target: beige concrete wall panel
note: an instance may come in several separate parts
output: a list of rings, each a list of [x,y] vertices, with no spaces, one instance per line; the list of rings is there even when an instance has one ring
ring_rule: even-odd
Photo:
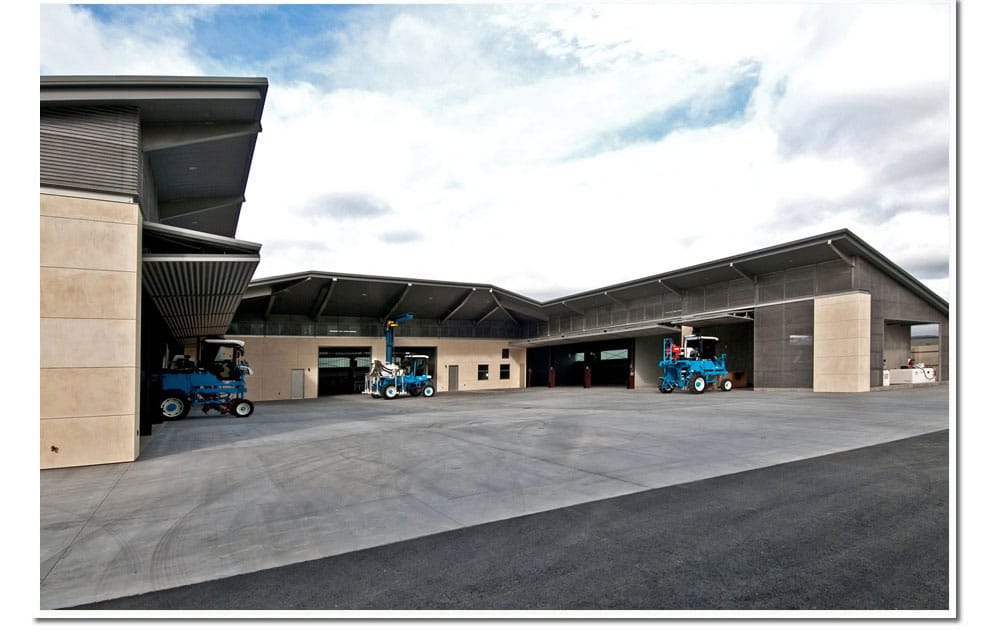
[[[863,371],[867,378],[869,366],[868,367],[869,359],[867,355],[823,357],[823,374],[854,375]]]
[[[40,323],[41,351],[40,368],[95,367],[134,367],[136,363],[136,320],[72,319],[41,318]]]
[[[854,293],[815,299],[814,307],[813,390],[819,392],[861,392],[870,390],[871,308],[870,294],[864,293]]]
[[[818,392],[833,393],[849,393],[866,392],[870,389],[867,373],[864,378],[853,375],[826,374],[814,382],[814,391]]]
[[[826,339],[814,340],[814,358],[831,357],[862,356],[867,357],[870,353],[870,340],[866,338],[854,338],[850,339]]]
[[[62,418],[135,415],[136,409],[137,368],[119,367],[115,368],[44,368],[40,370],[40,415],[42,419]]]
[[[851,339],[870,334],[870,321],[862,319],[844,319],[842,320],[820,320],[815,322],[814,329],[814,339],[820,340],[835,339]]]
[[[132,272],[105,271],[42,267],[40,271],[40,314],[42,318],[134,319],[137,315],[138,275]]]
[[[246,346],[246,358],[255,371],[247,380],[248,398],[259,401],[289,399],[290,395],[292,369],[305,369],[305,398],[315,398],[318,393],[318,355],[320,346],[337,347],[362,347],[371,348],[373,358],[381,360],[385,353],[384,337],[263,337],[243,336]],[[517,388],[525,386],[527,349],[511,347],[508,340],[496,339],[464,339],[412,337],[396,336],[396,346],[435,347],[437,354],[435,384],[439,391],[448,391],[448,365],[459,365],[460,391]],[[489,364],[489,380],[478,381],[478,364]],[[498,376],[501,363],[510,365],[510,378],[502,380]],[[501,359],[504,347],[510,350],[509,359]]]
[[[134,461],[138,454],[138,440],[136,423],[133,415],[77,418],[42,419],[40,427],[40,467],[43,469]]]
[[[137,204],[98,200],[58,195],[40,194],[40,216],[99,221],[138,225],[139,210]]]
[[[139,230],[135,225],[51,217],[41,217],[40,266],[137,272],[138,267]]]

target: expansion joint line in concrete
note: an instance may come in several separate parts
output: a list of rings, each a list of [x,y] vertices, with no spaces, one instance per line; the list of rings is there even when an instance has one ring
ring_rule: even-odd
[[[542,462],[551,465],[569,469],[588,475],[604,478],[634,486],[643,490],[653,489],[651,487],[605,473],[596,472],[580,468],[560,462],[518,452],[514,450],[506,449],[487,444],[450,434],[446,431],[433,430],[434,432],[444,434],[448,437],[465,443],[487,448],[507,454],[511,454]]]
[[[71,540],[63,549],[56,560],[52,564],[49,569],[40,580],[40,584],[44,583],[48,577],[69,551],[103,505],[107,499],[117,486],[126,473],[132,467],[132,461],[124,464],[120,474],[85,521],[80,527]]]

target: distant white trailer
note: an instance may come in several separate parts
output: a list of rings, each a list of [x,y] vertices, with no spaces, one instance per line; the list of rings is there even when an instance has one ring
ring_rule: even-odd
[[[891,384],[903,384],[926,383],[937,382],[936,372],[934,368],[918,366],[906,368],[888,370]]]

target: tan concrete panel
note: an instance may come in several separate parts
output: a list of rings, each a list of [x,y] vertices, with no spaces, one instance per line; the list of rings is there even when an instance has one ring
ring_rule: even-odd
[[[246,357],[255,374],[247,379],[248,398],[259,401],[289,399],[292,369],[305,369],[305,396],[309,398],[318,396],[318,352],[320,346],[349,347],[370,347],[375,359],[383,360],[385,352],[384,337],[263,337],[243,336],[246,346]],[[396,346],[427,346],[437,348],[437,370],[434,380],[439,391],[447,391],[448,375],[447,365],[459,365],[460,390],[465,391],[524,387],[525,377],[526,349],[510,347],[509,341],[500,339],[464,339],[399,336],[396,338]],[[478,366],[481,362],[490,366],[490,378],[485,381],[478,381]],[[501,363],[510,364],[510,379],[499,380],[499,367]],[[503,348],[510,348],[510,359],[501,359]]]
[[[41,349],[40,368],[95,367],[132,367],[136,365],[136,320],[74,319],[41,318],[40,323],[40,345]]]
[[[139,249],[139,229],[136,225],[50,217],[41,217],[40,266],[136,272],[138,267]]]
[[[850,320],[826,321],[817,320],[814,326],[814,340],[841,339],[854,339],[870,335],[870,324],[869,320],[854,319]]]
[[[134,415],[73,418],[42,419],[40,427],[40,465],[41,469],[134,461],[138,455],[138,425]]]
[[[44,368],[40,370],[40,418],[65,418],[99,416],[130,415],[136,414],[136,398],[137,368],[131,367],[113,368]]]
[[[137,204],[97,200],[66,196],[40,194],[40,216],[81,219],[138,225],[139,209]]]
[[[870,352],[870,338],[854,338],[852,339],[820,339],[814,340],[814,358],[853,356],[868,356]]]
[[[814,391],[819,392],[837,393],[838,392],[844,393],[865,392],[870,390],[869,382],[867,376],[863,379],[857,375],[826,374],[821,377],[814,378]]]
[[[137,317],[138,274],[131,272],[86,270],[52,267],[41,267],[40,272],[40,317],[106,319],[133,319]]]
[[[856,356],[849,356],[829,357],[822,359],[820,366],[820,372],[823,374],[838,374],[842,375],[855,374],[862,372],[868,373],[868,364],[870,359],[868,355],[858,355]]]

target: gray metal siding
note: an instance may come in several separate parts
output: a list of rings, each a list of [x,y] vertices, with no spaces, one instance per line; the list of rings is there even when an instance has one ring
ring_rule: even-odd
[[[882,385],[882,360],[885,346],[884,329],[886,320],[906,322],[918,322],[939,323],[940,349],[938,374],[941,381],[950,380],[950,359],[947,347],[949,339],[949,318],[920,297],[864,260],[859,260],[855,272],[856,281],[860,289],[868,290],[871,295],[871,321],[872,335],[871,339],[870,382],[872,386]]]
[[[813,388],[813,325],[814,303],[811,299],[781,305],[757,308],[755,314],[755,322],[753,334],[754,360],[754,386],[764,388]]]
[[[134,107],[116,106],[96,107],[42,107],[40,114],[40,185],[100,192],[117,193],[138,196],[140,188],[139,110]]]

